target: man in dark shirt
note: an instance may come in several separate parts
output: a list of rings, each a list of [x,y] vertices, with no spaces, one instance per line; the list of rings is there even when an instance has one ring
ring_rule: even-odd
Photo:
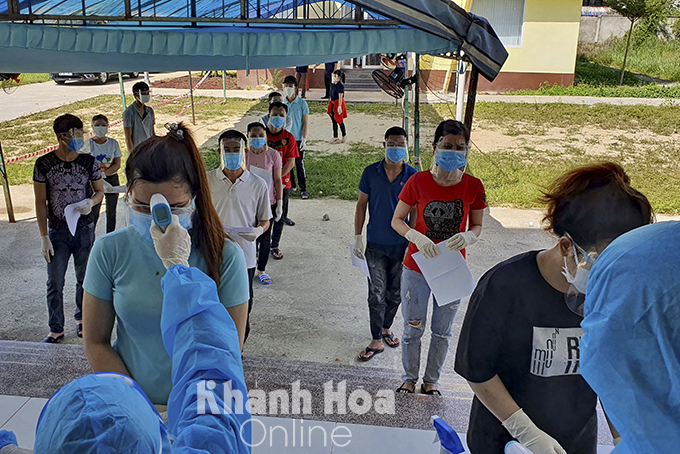
[[[92,207],[102,202],[104,192],[101,171],[94,157],[87,150],[88,140],[83,130],[83,123],[77,116],[66,114],[57,118],[52,125],[59,144],[57,150],[37,159],[34,168],[34,188],[36,203],[36,215],[42,241],[42,254],[47,263],[48,278],[47,283],[47,298],[50,332],[48,336],[43,339],[43,343],[58,343],[64,338],[63,289],[69,258],[73,255],[77,283],[76,292],[76,309],[75,316],[78,337],[82,337],[82,312],[83,282],[90,251],[94,242],[94,212]],[[75,214],[78,218],[76,226],[70,229],[66,217],[67,207],[75,203]]]

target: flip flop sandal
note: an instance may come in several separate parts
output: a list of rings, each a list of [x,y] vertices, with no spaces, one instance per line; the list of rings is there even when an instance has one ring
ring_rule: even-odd
[[[410,382],[404,382],[396,391],[396,393],[401,394],[413,394],[414,392],[415,387],[414,385],[414,389],[410,389],[403,386]]]
[[[305,200],[308,199],[309,199],[309,197],[308,193],[304,192],[302,192],[301,195],[301,199]]]
[[[365,355],[371,353],[372,353],[371,356],[365,357],[361,356],[361,354],[358,355],[358,359],[365,362],[370,360],[371,359],[376,355],[381,353],[385,350],[383,349],[375,349],[367,347],[361,352]]]
[[[84,337],[83,336],[83,324],[81,323],[77,324],[76,323],[77,336],[80,338]]]
[[[62,339],[63,340],[65,335],[63,334],[59,335],[61,336],[54,337],[48,336],[44,338],[41,342],[42,343],[61,343]]]
[[[283,257],[283,255],[279,248],[272,248],[270,252],[273,258],[277,260],[281,260]]]
[[[388,334],[382,334],[382,336],[384,343],[386,343],[389,347],[394,348],[399,347],[400,343],[399,339],[395,338],[394,334],[390,332],[389,336]]]
[[[263,275],[259,275],[258,277],[262,285],[270,285],[272,282],[271,277],[267,274],[261,274]],[[269,282],[264,282],[267,281]]]
[[[442,395],[440,391],[439,390],[435,388],[431,389],[428,391],[425,390],[424,384],[421,384],[421,389],[420,389],[422,394],[438,396],[440,396]]]

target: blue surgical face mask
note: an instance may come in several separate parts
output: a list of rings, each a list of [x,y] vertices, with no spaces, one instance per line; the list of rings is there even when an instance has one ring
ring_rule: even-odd
[[[227,169],[232,170],[236,170],[240,168],[242,160],[241,157],[241,153],[223,153],[223,159],[224,165]]]
[[[285,121],[287,120],[283,117],[277,116],[273,116],[270,118],[270,122],[273,127],[277,129],[282,128],[285,126]]]
[[[437,149],[436,164],[444,170],[450,171],[465,167],[466,163],[466,157],[465,152],[439,149]]]
[[[388,159],[394,163],[397,163],[403,160],[407,155],[407,151],[406,147],[386,147],[385,152]]]
[[[153,220],[152,215],[140,212],[131,207],[128,207],[128,223],[135,228],[140,235],[149,243],[153,243],[150,230]],[[193,211],[176,215],[178,216],[180,225],[187,230],[192,229],[192,222],[191,218],[193,214]],[[192,209],[194,206],[193,201],[192,203]]]
[[[81,150],[85,147],[85,142],[83,138],[74,138],[72,137],[68,146],[72,151],[79,152],[80,154]]]
[[[266,144],[266,138],[262,137],[251,137],[249,140],[251,146],[255,149],[259,149],[265,146]]]

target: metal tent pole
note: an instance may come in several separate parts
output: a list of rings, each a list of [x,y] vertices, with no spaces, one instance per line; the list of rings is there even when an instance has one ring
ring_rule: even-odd
[[[192,125],[195,125],[195,111],[194,106],[193,87],[191,71],[189,71],[190,94],[191,99],[192,119]]]
[[[15,219],[13,209],[10,192],[10,190],[6,167],[3,153],[1,143],[0,144],[0,178],[2,178],[2,182],[7,210],[9,221],[11,223],[16,223]]]
[[[118,75],[120,91],[123,110],[124,112],[127,108],[126,104],[124,88],[122,73],[120,72],[119,71]]]
[[[420,62],[420,54],[416,53],[415,56],[415,77],[414,100],[415,107],[414,112],[414,140],[415,156],[420,169],[422,172],[422,164],[420,160],[420,68],[419,70]]]
[[[465,118],[464,122],[470,131],[472,130],[472,124],[474,112],[476,101],[476,97],[478,85],[479,75],[479,71],[473,66],[471,71],[469,87],[468,94],[467,104],[465,112]]]
[[[226,70],[223,69],[222,72],[223,91],[223,96],[224,102],[226,105],[227,100],[226,91]]]
[[[466,63],[462,59],[463,53],[461,50],[458,62],[457,71],[456,94],[456,120],[463,122],[464,112],[464,98],[465,94],[466,72]]]

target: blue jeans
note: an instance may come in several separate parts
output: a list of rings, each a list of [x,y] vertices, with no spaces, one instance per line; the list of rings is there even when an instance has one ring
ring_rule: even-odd
[[[88,226],[78,225],[75,236],[71,235],[68,228],[58,229],[49,229],[49,237],[54,249],[54,254],[47,266],[48,277],[47,282],[47,301],[50,332],[59,333],[64,332],[63,288],[69,260],[72,254],[74,261],[74,265],[77,284],[75,297],[76,303],[76,311],[74,317],[76,321],[82,320],[83,283],[90,252],[94,242],[95,235],[94,224]]]
[[[404,321],[404,332],[402,340],[402,362],[404,370],[402,377],[403,381],[415,384],[419,378],[420,362],[421,339],[426,327],[426,319],[428,307],[428,301],[431,291],[425,279],[422,274],[404,267],[401,282],[402,313]],[[447,355],[452,334],[452,326],[460,301],[456,301],[439,307],[433,296],[434,305],[431,322],[431,339],[423,383],[435,385],[438,380]]]

